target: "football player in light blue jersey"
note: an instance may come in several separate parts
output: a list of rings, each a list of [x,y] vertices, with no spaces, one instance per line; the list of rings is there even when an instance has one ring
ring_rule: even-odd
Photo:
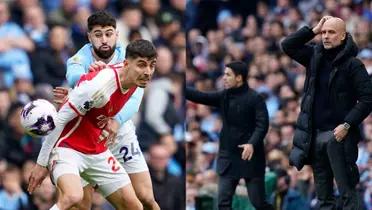
[[[160,210],[159,206],[156,202],[154,198],[151,180],[147,165],[139,146],[133,122],[130,120],[138,110],[143,97],[144,92],[143,88],[138,88],[130,98],[121,111],[116,115],[115,119],[109,121],[104,129],[108,139],[115,139],[114,143],[108,147],[128,173],[137,196],[142,203],[145,210]],[[67,70],[66,77],[70,87],[74,87],[82,75],[90,71],[95,71],[100,69],[106,65],[121,63],[125,60],[125,51],[124,47],[117,43],[118,32],[116,30],[116,21],[111,15],[105,12],[99,12],[91,15],[88,19],[88,36],[90,43],[85,45],[73,56],[67,62]],[[79,209],[91,209],[92,197],[93,188],[88,183],[84,183],[84,200],[79,204]]]
[[[83,46],[76,54],[67,60],[67,68],[66,76],[68,83],[70,87],[74,87],[79,80],[82,74],[85,74],[93,63],[97,61],[102,61],[107,64],[116,64],[124,61],[125,54],[125,49],[120,43],[114,44],[113,48],[109,47],[108,52],[112,54],[106,58],[105,54],[100,52],[100,49],[95,47],[90,43]]]

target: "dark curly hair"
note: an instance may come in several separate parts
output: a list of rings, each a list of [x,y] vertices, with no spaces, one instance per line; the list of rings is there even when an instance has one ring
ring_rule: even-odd
[[[94,26],[103,26],[101,27],[110,26],[116,28],[116,21],[114,17],[112,15],[105,11],[99,11],[89,16],[88,21],[88,30],[90,31],[92,30]]]
[[[140,39],[130,43],[126,48],[125,58],[127,59],[128,58],[137,59],[135,58],[141,57],[149,59],[153,59],[157,57],[157,52],[155,46],[150,41],[142,39]]]

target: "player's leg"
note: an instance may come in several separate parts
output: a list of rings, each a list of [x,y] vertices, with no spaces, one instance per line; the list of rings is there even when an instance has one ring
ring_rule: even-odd
[[[76,205],[69,209],[72,210],[90,210],[92,206],[92,199],[94,191],[94,188],[89,183],[82,179],[83,193],[83,198],[81,202],[80,202]]]
[[[120,188],[113,193],[107,196],[106,199],[113,205],[115,209],[120,210],[143,210],[143,207],[141,203],[137,197],[135,192],[131,184],[129,184],[125,186]]]
[[[59,190],[59,194],[57,200],[57,204],[56,204],[59,209],[62,210],[68,209],[77,204],[83,199],[83,190],[81,185],[80,178],[78,175],[74,174],[64,174],[59,177],[57,181],[57,186]]]
[[[111,146],[110,149],[111,151],[129,175],[131,181],[136,194],[139,199],[143,205],[145,210],[159,210],[160,208],[158,204],[156,203],[153,192],[151,179],[147,165],[147,164],[140,148],[137,137],[135,131],[135,127],[132,121],[130,120],[123,124],[118,133],[116,141],[116,145]]]
[[[59,192],[56,205],[54,205],[52,209],[56,209],[63,210],[70,208],[75,205],[79,203],[83,198],[83,190],[79,174],[79,170],[83,170],[84,166],[84,161],[82,157],[75,151],[71,149],[65,148],[55,148],[51,155],[49,166],[51,170],[51,177],[53,182],[57,184],[58,192]]]
[[[88,182],[97,183],[98,189],[102,196],[106,198],[116,209],[121,210],[127,209],[130,210],[142,210],[143,208],[141,203],[138,198],[137,198],[128,175],[122,166],[112,154],[109,150],[108,150],[103,153],[98,154],[89,156],[89,165],[88,169],[83,172],[82,175]]]
[[[146,171],[142,172],[129,174],[130,178],[136,194],[139,199],[143,205],[145,210],[160,210],[159,206],[155,200],[152,185],[151,179],[149,171]]]

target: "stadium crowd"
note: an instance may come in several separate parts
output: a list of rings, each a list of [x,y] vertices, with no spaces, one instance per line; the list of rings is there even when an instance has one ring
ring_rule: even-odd
[[[56,195],[55,188],[50,179],[46,179],[38,189],[30,196],[26,191],[30,172],[35,163],[42,141],[26,134],[20,123],[20,112],[25,104],[37,98],[43,98],[53,102],[52,88],[59,86],[67,86],[65,77],[67,59],[88,42],[87,35],[87,19],[94,11],[107,10],[116,17],[120,43],[125,46],[131,41],[140,38],[151,40],[156,45],[158,56],[156,72],[150,86],[146,89],[144,99],[139,112],[133,120],[137,126],[137,135],[152,175],[155,198],[163,210],[179,210],[185,202],[184,175],[185,177],[184,164],[185,160],[183,127],[185,107],[182,91],[186,66],[186,45],[183,13],[185,9],[185,2],[176,0],[18,0],[0,0],[0,178],[0,209],[12,210],[25,209],[31,210],[36,209],[43,210],[48,209],[55,203]],[[93,202],[93,209],[113,209],[102,196],[95,192]]]
[[[330,15],[339,17],[346,21],[347,30],[353,37],[359,48],[358,58],[363,62],[372,79],[372,2],[360,0],[301,0],[199,1],[189,0],[186,6],[187,58],[186,85],[197,88],[202,91],[211,91],[224,89],[222,78],[224,65],[234,60],[240,60],[246,62],[249,66],[248,82],[250,87],[259,92],[265,99],[270,119],[270,127],[265,139],[266,167],[266,189],[267,197],[274,205],[276,209],[292,210],[303,209],[317,209],[317,202],[315,194],[312,169],[307,165],[299,172],[289,165],[288,155],[292,146],[293,137],[300,106],[299,102],[302,94],[305,76],[305,71],[304,67],[290,59],[280,48],[280,42],[289,34],[306,25],[315,26],[323,16]],[[186,107],[186,205],[186,210],[203,209],[216,209],[217,182],[216,165],[216,158],[218,149],[219,133],[222,123],[220,114],[213,108],[195,103],[187,102]],[[360,200],[367,210],[372,209],[372,114],[362,123],[363,137],[359,144],[359,154],[357,162],[360,174],[360,183],[358,187],[360,194]],[[240,183],[234,198],[233,209],[254,209],[243,198],[247,196],[244,183]],[[277,207],[276,203],[278,198],[283,199],[282,206]],[[321,36],[317,36],[313,41],[318,43]]]

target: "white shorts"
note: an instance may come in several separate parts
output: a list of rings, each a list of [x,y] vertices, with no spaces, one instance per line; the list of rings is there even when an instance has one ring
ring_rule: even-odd
[[[120,127],[115,144],[110,146],[109,148],[112,153],[122,165],[128,174],[138,173],[141,172],[148,171],[148,167],[142,152],[140,148],[138,140],[135,131],[136,128],[131,120],[129,120]]]
[[[74,174],[80,176],[85,180],[92,184],[97,186],[101,194],[106,197],[121,188],[131,183],[130,182],[129,176],[121,165],[112,154],[109,150],[99,154],[84,154],[70,148],[58,147],[53,149],[50,160],[49,167],[51,171],[51,176],[54,183],[56,183],[59,177],[66,174]]]
[[[112,153],[115,157],[120,163],[128,174],[138,173],[148,171],[148,167],[142,152],[140,148],[138,140],[135,131],[135,127],[132,121],[129,120],[123,124],[120,128],[117,135],[115,144],[111,145],[109,148]],[[82,179],[82,184],[84,187],[90,183]]]

